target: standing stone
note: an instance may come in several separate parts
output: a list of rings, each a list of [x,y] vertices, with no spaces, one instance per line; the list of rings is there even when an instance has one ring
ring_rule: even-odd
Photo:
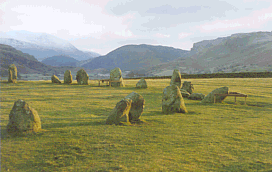
[[[133,100],[124,98],[119,102],[117,103],[115,107],[110,113],[106,121],[106,124],[116,124],[116,125],[120,124],[129,122],[129,112],[131,108],[132,101]]]
[[[134,123],[138,122],[141,120],[139,119],[142,114],[144,107],[145,101],[143,97],[140,94],[133,92],[131,93],[124,98],[127,99],[131,99],[132,101],[131,107],[129,113],[129,122]]]
[[[173,72],[171,79],[170,85],[176,85],[180,90],[181,86],[181,75],[179,70],[177,69],[176,68]]]
[[[57,76],[56,75],[52,75],[51,79],[52,83],[61,83],[61,82]]]
[[[162,106],[162,111],[164,114],[177,113],[187,113],[187,109],[186,109],[184,101],[182,96],[178,87],[174,85],[169,85],[171,86],[167,86],[163,91]]]
[[[228,94],[228,92],[229,88],[227,87],[220,87],[222,88],[218,88],[209,93],[201,102],[202,103],[213,103],[214,101],[214,94]],[[222,103],[221,102],[227,97],[225,96],[216,96],[216,102]]]
[[[183,86],[182,84],[182,89],[183,89],[189,93],[192,94],[194,90],[193,83],[192,85],[190,81],[184,81]]]
[[[147,84],[144,78],[141,78],[136,85],[136,88],[147,88]]]
[[[10,133],[30,132],[36,132],[40,130],[41,128],[41,121],[39,116],[36,110],[30,107],[29,106],[24,100],[20,100],[19,98],[19,100],[15,102],[13,107],[9,115],[9,122],[7,126],[7,132]]]
[[[110,76],[110,81],[120,81],[118,82],[111,82],[111,86],[116,87],[124,87],[125,85],[123,81],[121,69],[116,67],[116,69],[115,67],[112,71],[111,69]]]
[[[88,75],[84,69],[80,69],[77,73],[76,75],[76,79],[79,85],[88,85],[89,76]]]
[[[8,74],[8,82],[11,83],[17,83],[17,67],[13,64],[12,63],[9,67],[8,72],[9,76]]]
[[[203,100],[205,96],[205,94],[199,93],[192,93],[188,98],[188,99],[195,100]]]
[[[183,98],[188,98],[190,95],[190,93],[189,93],[185,90],[184,89],[180,89],[181,94]]]
[[[66,70],[64,74],[64,83],[67,84],[71,84],[72,82],[72,78],[71,71],[70,70]]]

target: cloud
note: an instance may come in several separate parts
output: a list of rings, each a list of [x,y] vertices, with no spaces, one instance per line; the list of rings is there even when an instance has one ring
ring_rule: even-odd
[[[169,38],[171,36],[169,35],[158,33],[156,33],[154,36],[158,38]]]
[[[184,33],[179,33],[178,36],[179,39],[181,39],[189,36],[193,34],[194,33],[188,33],[182,32]]]

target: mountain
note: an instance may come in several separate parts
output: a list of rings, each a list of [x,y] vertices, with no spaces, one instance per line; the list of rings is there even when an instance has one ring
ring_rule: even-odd
[[[163,63],[143,69],[134,70],[133,73],[136,73],[150,75],[152,74],[157,75],[171,75],[171,73],[175,68],[179,69],[183,73],[193,74],[196,73],[205,73],[228,72],[272,71],[272,32],[254,32],[250,33],[238,33],[227,37],[219,38],[212,40],[206,40],[195,43],[192,48],[188,55],[188,58],[179,58],[174,60],[170,62]]]
[[[70,70],[74,68],[70,67],[54,67],[46,65],[38,61],[31,55],[22,52],[8,45],[0,44],[0,52],[1,72],[1,76],[8,76],[8,69],[9,65],[14,64],[17,66],[18,73],[28,73],[43,74],[45,73],[50,74],[63,73],[67,70]]]
[[[57,55],[59,56],[55,56],[49,57],[41,61],[43,63],[47,65],[56,66],[72,66],[76,67],[78,65],[76,65],[79,61],[69,56],[65,55]]]
[[[22,52],[30,54],[34,56],[39,60],[41,60],[47,57],[49,57],[57,55],[62,55],[62,54],[70,56],[80,61],[81,60],[86,60],[90,58],[98,57],[99,55],[98,53],[90,52],[86,52],[78,50],[77,48],[67,41],[64,40],[56,37],[52,35],[44,33],[34,33],[26,31],[12,31],[3,33],[5,32],[0,33],[0,43],[12,46],[17,49],[21,50]]]
[[[82,66],[86,68],[93,69],[103,68],[108,69],[112,69],[116,67],[118,67],[122,70],[130,70],[148,67],[165,62],[171,61],[178,58],[185,58],[189,51],[173,48],[174,47],[159,46],[155,46],[143,44],[139,45],[126,45],[118,48],[104,56],[100,56],[93,59],[89,62],[83,65]]]

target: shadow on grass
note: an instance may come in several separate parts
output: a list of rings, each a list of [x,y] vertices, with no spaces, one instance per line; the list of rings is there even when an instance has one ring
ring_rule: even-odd
[[[8,133],[6,127],[5,129],[6,125],[3,129],[3,126],[1,126],[1,139],[4,140],[8,138],[12,138],[27,137],[34,137],[38,136],[43,135],[43,134],[45,130],[43,130],[43,129],[37,132],[24,132],[12,133]]]
[[[63,123],[59,123],[43,124],[42,127],[43,129],[58,128],[74,127],[85,126],[93,126],[106,125],[106,118],[105,120],[95,121],[79,122]]]

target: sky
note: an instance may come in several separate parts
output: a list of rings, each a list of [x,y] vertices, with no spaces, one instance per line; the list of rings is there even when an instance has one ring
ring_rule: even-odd
[[[133,44],[145,44],[169,46],[186,50],[190,50],[194,43],[204,40],[215,39],[219,37],[225,37],[235,33],[244,33],[262,31],[272,31],[272,0],[224,0],[165,0],[0,0],[0,32],[6,32],[16,30],[24,30],[37,33],[47,33],[68,41],[81,50],[87,50],[96,52],[104,55],[115,49],[124,45]]]

